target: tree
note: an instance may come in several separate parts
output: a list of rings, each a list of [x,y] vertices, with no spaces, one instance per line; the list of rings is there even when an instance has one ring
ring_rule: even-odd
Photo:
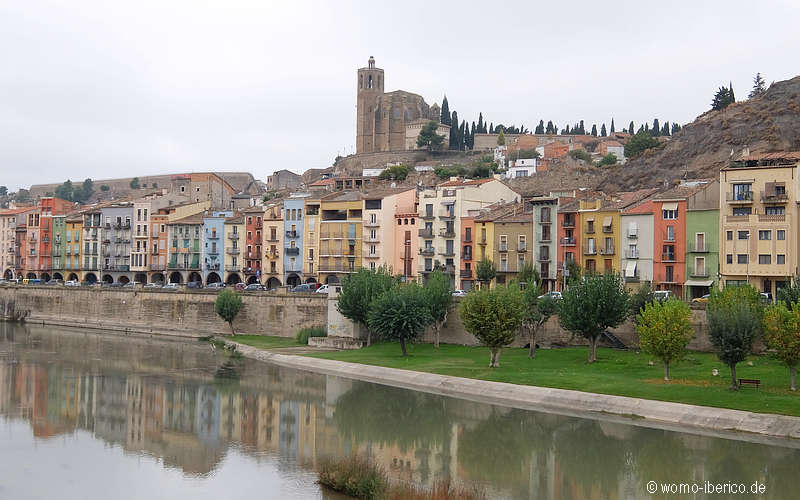
[[[612,117],[610,128],[610,133],[615,133],[615,125],[614,120]]]
[[[625,156],[631,158],[639,154],[648,149],[658,146],[658,140],[645,131],[640,131],[631,137],[625,145]]]
[[[758,72],[753,80],[754,84],[752,89],[747,98],[751,98],[757,97],[765,93],[766,89],[764,80]]]
[[[30,191],[26,189],[22,188],[20,188],[16,193],[15,198],[14,196],[15,201],[20,202],[28,202],[31,200]]]
[[[108,185],[104,184],[100,186],[101,191],[106,192],[110,190],[110,187]]]
[[[89,200],[94,193],[93,181],[90,177],[84,180],[80,189],[75,191],[73,194],[74,201],[85,202]]]
[[[486,257],[479,261],[476,265],[476,278],[480,283],[485,284],[489,284],[496,276],[496,268],[492,260]]]
[[[479,113],[479,117],[477,127],[477,132],[480,133],[485,133],[484,129],[485,125],[483,120],[482,113]]]
[[[0,196],[1,196],[5,197],[8,193],[8,189],[7,186],[0,186]]]
[[[598,134],[597,128],[595,123],[594,125],[593,123],[592,128],[590,134],[590,135],[595,136],[599,135]]]
[[[453,303],[453,298],[449,280],[439,269],[433,272],[423,288],[425,301],[430,311],[431,320],[433,324],[435,334],[434,347],[438,349],[440,338],[440,331],[442,326],[447,320],[448,313]]]
[[[796,368],[800,360],[800,304],[793,302],[788,306],[782,301],[766,309],[764,320],[764,326],[765,340],[768,347],[775,350],[776,356],[790,369],[790,387],[792,391],[796,391]]]
[[[621,278],[614,274],[608,273],[603,275],[586,276],[583,280],[572,283],[567,291],[562,293],[562,298],[559,304],[558,313],[561,326],[574,334],[580,335],[589,341],[590,347],[588,362],[592,363],[596,361],[596,350],[598,341],[607,328],[616,327],[626,319],[628,312],[628,293],[624,288]]]
[[[727,87],[721,86],[715,94],[712,103],[712,110],[721,110],[736,101],[735,100],[732,89]]]
[[[443,99],[441,108],[440,121],[442,124],[450,126],[452,124],[451,120],[451,116],[449,108],[449,104],[446,95],[445,95]]]
[[[603,166],[612,165],[616,164],[619,161],[614,153],[610,153],[606,155],[598,162],[598,166]]]
[[[417,139],[417,147],[425,147],[430,151],[437,150],[442,147],[444,136],[437,133],[438,127],[438,122],[431,120],[422,129]]]
[[[678,124],[673,122],[671,126],[671,135],[676,135],[674,134],[681,130],[681,126]]]
[[[367,315],[367,324],[370,331],[374,331],[380,338],[387,340],[399,340],[403,356],[407,356],[406,343],[417,338],[431,321],[430,310],[426,301],[427,297],[419,286],[414,284],[392,286],[370,302]]]
[[[636,318],[644,309],[647,304],[655,301],[655,297],[652,289],[649,283],[645,283],[640,286],[638,290],[629,297],[629,316],[632,318]]]
[[[460,309],[460,314],[466,330],[473,334],[481,344],[489,348],[490,352],[490,368],[498,367],[502,348],[515,340],[523,320],[524,302],[521,291],[515,283],[513,286],[499,286],[492,289],[484,289],[470,292],[462,301]]]
[[[661,132],[661,127],[658,118],[654,118],[653,125],[651,130],[651,134],[655,137],[659,136]]]
[[[605,137],[608,135],[607,132],[606,128],[605,123],[603,123],[600,130],[600,135],[601,137]]]
[[[217,314],[225,321],[229,324],[232,336],[235,336],[235,331],[233,326],[233,322],[243,306],[242,300],[240,295],[230,290],[222,290],[216,298],[215,309]]]
[[[345,317],[368,328],[367,345],[371,345],[372,333],[368,326],[368,314],[371,302],[394,286],[396,281],[388,267],[382,265],[380,268],[374,269],[361,268],[356,272],[348,276],[343,282],[336,309]]]
[[[503,130],[501,130],[498,137],[497,142],[498,146],[502,146],[506,144],[505,135]]]
[[[458,150],[461,139],[459,136],[459,121],[458,116],[456,111],[453,111],[451,115],[451,121],[449,143],[448,149],[452,150]]]
[[[131,189],[139,189],[140,187],[139,177],[134,177],[130,182],[130,184],[129,184]]]
[[[490,134],[494,134],[495,133],[493,124],[491,123],[490,122],[489,132]]]
[[[409,173],[409,168],[405,165],[401,165],[403,164],[389,167],[382,171],[378,178],[386,180],[397,180],[402,181],[406,179]]]
[[[69,201],[72,201],[73,197],[73,186],[71,181],[69,179],[62,184],[56,187],[54,195],[58,198]]]
[[[545,132],[545,128],[544,121],[542,120],[541,119],[539,123],[535,128],[534,134],[544,134]]]
[[[691,314],[688,304],[675,298],[663,302],[657,301],[647,303],[636,319],[636,330],[639,336],[639,343],[642,351],[656,357],[661,360],[664,366],[664,380],[669,381],[669,367],[671,362],[681,360],[685,355],[687,346],[695,334],[690,321]]]
[[[794,277],[791,281],[791,285],[780,288],[777,292],[777,300],[785,303],[790,308],[792,303],[800,302],[800,281],[798,281],[798,277]]]
[[[579,148],[580,149],[574,149],[567,154],[572,158],[576,160],[581,160],[587,163],[591,164],[592,162],[591,154],[587,151],[583,149]]]
[[[546,130],[546,134],[555,134],[556,132],[552,121],[548,121],[547,123]]]
[[[665,136],[669,136],[670,134],[670,128],[669,123],[668,121],[664,123],[661,130],[660,135]]]
[[[628,128],[628,132],[632,137],[635,133],[634,130],[635,130],[633,121],[631,121]]]
[[[731,374],[731,390],[738,389],[736,374],[736,364],[745,360],[752,350],[752,345],[755,339],[761,334],[762,328],[763,308],[759,292],[754,288],[748,285],[741,286],[728,286],[723,291],[713,290],[706,309],[709,336],[712,344],[716,349],[718,358],[730,368]]]
[[[523,277],[527,279],[526,286],[523,292],[523,298],[525,305],[522,326],[528,331],[530,344],[529,347],[529,358],[535,358],[536,354],[536,334],[539,328],[545,324],[549,319],[553,315],[557,312],[557,303],[548,295],[539,298],[541,290],[540,280],[538,271],[527,263],[523,266],[527,273],[520,272],[520,283]],[[527,270],[528,266],[530,271]]]

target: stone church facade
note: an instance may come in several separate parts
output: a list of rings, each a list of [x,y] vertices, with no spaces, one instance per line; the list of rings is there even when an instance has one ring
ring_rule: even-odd
[[[384,70],[376,67],[374,58],[370,56],[367,67],[358,69],[357,74],[357,124],[356,153],[368,153],[388,151],[397,151],[417,149],[416,141],[421,129],[428,121],[433,120],[439,123],[438,134],[449,137],[449,127],[440,123],[441,111],[437,103],[430,107],[420,95],[404,91],[384,92]]]

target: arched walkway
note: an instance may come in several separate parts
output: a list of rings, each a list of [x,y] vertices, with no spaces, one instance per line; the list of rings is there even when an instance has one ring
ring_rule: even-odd
[[[51,277],[50,274],[45,272],[46,273],[42,273],[40,277],[43,283],[44,282],[50,281]]]
[[[180,272],[175,271],[177,272],[172,272],[169,276],[169,283],[175,283],[182,284],[183,282],[183,277]]]
[[[147,277],[146,273],[136,273],[134,277],[134,281],[138,283],[146,283],[147,281]]]
[[[316,283],[316,279],[312,277],[310,277],[306,279],[306,283],[309,284]]]
[[[242,281],[240,276],[236,273],[233,273],[229,274],[226,280],[226,284],[229,285],[233,285],[239,283]]]
[[[300,284],[301,284],[301,282],[300,277],[296,274],[292,273],[287,277],[286,284],[289,286],[294,287]]]
[[[250,284],[259,283],[259,282],[258,278],[254,275],[252,275],[248,277],[247,282],[248,286]]]
[[[206,280],[206,284],[216,283],[221,282],[221,278],[216,272],[213,272],[209,273]]]
[[[202,276],[197,272],[191,272],[188,277],[188,282],[197,282],[202,283]]]
[[[129,283],[130,281],[130,279],[125,275],[123,275],[119,277],[117,281],[122,283],[125,284]]]
[[[276,289],[280,287],[281,283],[279,279],[275,277],[271,277],[267,280],[266,287],[269,289]]]
[[[29,279],[36,279],[37,277],[35,273],[31,272],[30,272],[26,274],[26,278]]]
[[[113,278],[111,275],[105,274],[107,275],[103,275],[102,280],[104,282],[109,284],[114,282]]]
[[[6,269],[4,272],[3,277],[8,280],[13,279],[14,275],[13,271],[10,269]]]
[[[90,272],[85,275],[85,281],[91,284],[93,284],[97,282],[97,276],[93,273]]]
[[[75,273],[70,273],[68,277],[68,280],[73,281],[79,281],[79,278],[77,274]]]
[[[165,278],[163,273],[154,273],[151,278],[151,282],[154,283],[159,283],[163,284]]]
[[[59,280],[63,281],[63,276],[62,274],[58,272],[54,272],[53,275],[53,279]]]

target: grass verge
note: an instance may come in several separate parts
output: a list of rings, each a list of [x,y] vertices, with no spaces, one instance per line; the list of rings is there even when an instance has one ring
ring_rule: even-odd
[[[303,345],[298,343],[296,339],[292,337],[266,336],[253,335],[237,335],[232,337],[228,337],[228,339],[236,342],[262,349],[271,349],[293,347],[297,347]]]
[[[489,353],[487,348],[450,345],[442,345],[438,350],[429,344],[416,344],[409,346],[409,356],[403,357],[398,343],[380,343],[358,350],[307,354],[313,357],[492,381],[576,390],[589,392],[767,413],[800,416],[800,393],[789,391],[789,369],[768,356],[751,356],[747,361],[737,365],[737,376],[741,378],[761,379],[761,389],[746,387],[736,391],[729,390],[730,380],[729,369],[712,353],[690,352],[685,361],[671,364],[671,382],[663,381],[663,367],[659,362],[642,353],[604,348],[598,349],[598,362],[587,364],[588,348],[538,349],[536,359],[529,359],[525,348],[507,348],[503,350],[499,368],[488,368]],[[715,367],[720,372],[718,377],[711,374]]]

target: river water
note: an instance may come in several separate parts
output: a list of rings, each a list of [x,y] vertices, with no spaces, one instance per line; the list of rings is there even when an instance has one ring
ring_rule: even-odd
[[[760,441],[750,435],[735,439],[660,430],[630,424],[518,410],[273,366],[213,351],[208,344],[105,335],[94,331],[0,323],[0,499],[112,499],[339,498],[316,485],[315,469],[323,458],[358,452],[376,459],[393,479],[427,486],[443,478],[468,487],[479,486],[492,498],[559,499],[752,498],[756,495],[705,494],[654,496],[647,493],[647,483],[736,484],[765,491],[757,498],[800,499],[800,442]]]

